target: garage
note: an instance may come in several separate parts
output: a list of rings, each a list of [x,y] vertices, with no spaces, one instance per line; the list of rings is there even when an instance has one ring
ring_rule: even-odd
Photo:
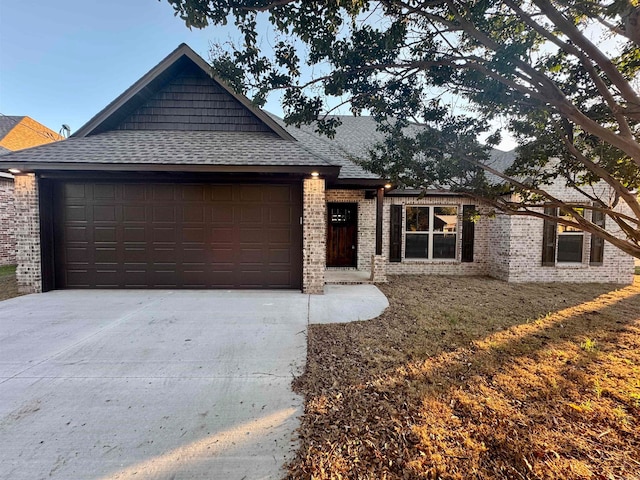
[[[184,289],[211,288],[246,289],[299,289],[302,285],[302,196],[300,183],[240,184],[121,182],[75,181],[57,181],[52,185],[53,215],[53,265],[56,288],[161,288]]]

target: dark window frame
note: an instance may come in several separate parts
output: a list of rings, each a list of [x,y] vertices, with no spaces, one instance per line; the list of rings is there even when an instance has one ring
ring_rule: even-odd
[[[433,261],[455,261],[459,260],[458,248],[460,239],[460,205],[424,205],[408,204],[404,206],[404,220],[402,225],[404,233],[404,259],[412,261],[414,260]],[[455,213],[456,221],[452,231],[446,231],[444,225],[441,229],[437,229],[435,224],[436,212],[438,208],[445,209],[455,209]],[[409,209],[422,209],[427,211],[427,229],[415,230],[409,230]],[[436,254],[434,246],[436,236],[445,238],[453,236],[455,240],[453,248],[453,256],[440,257]],[[427,242],[424,256],[408,255],[407,240],[409,236],[422,237],[426,237]],[[418,220],[415,227],[420,228]]]

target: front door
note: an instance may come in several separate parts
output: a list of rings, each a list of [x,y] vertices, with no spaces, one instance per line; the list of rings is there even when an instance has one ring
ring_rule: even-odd
[[[357,203],[329,203],[328,208],[327,249],[327,266],[334,267],[357,267]]]

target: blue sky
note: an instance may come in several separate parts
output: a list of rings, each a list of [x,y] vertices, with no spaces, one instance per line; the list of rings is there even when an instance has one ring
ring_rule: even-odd
[[[150,0],[67,0],[63,2],[44,0],[0,0],[0,113],[6,115],[28,115],[57,132],[63,123],[68,125],[75,131],[178,46],[182,42],[186,43],[204,58],[208,60],[209,42],[237,38],[233,28],[211,28],[191,31],[173,13],[173,9],[166,1]],[[277,102],[272,102],[267,108],[275,113],[280,111]]]

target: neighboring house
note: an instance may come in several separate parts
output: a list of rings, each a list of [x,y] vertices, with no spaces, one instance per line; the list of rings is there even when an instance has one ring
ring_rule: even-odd
[[[18,281],[22,290],[35,292],[59,288],[287,288],[322,294],[328,269],[356,269],[370,272],[373,281],[384,281],[387,274],[436,274],[489,275],[509,281],[600,281],[626,283],[632,280],[633,260],[609,244],[602,245],[585,233],[551,231],[538,219],[499,215],[495,218],[482,217],[476,224],[464,219],[463,214],[474,210],[489,211],[466,197],[446,191],[430,191],[420,198],[415,191],[385,191],[385,180],[361,168],[351,158],[364,155],[380,135],[370,117],[342,117],[343,124],[333,140],[315,134],[312,127],[294,128],[254,107],[248,99],[233,92],[211,74],[209,64],[183,44],[67,140],[1,156],[0,169],[17,168],[23,173],[15,176],[19,262]],[[495,151],[495,162],[508,162],[509,155]]]
[[[25,148],[41,145],[62,139],[62,137],[38,122],[26,116],[8,116],[0,115],[0,155]],[[5,172],[0,172],[0,265],[12,265],[16,263],[16,247],[13,221],[15,217],[13,175]]]

